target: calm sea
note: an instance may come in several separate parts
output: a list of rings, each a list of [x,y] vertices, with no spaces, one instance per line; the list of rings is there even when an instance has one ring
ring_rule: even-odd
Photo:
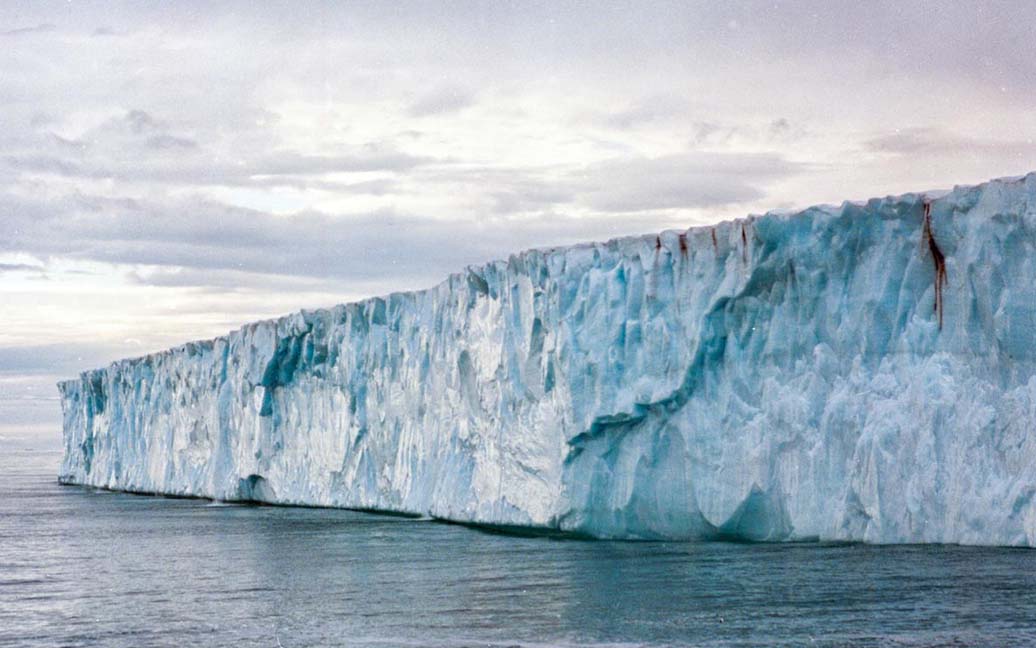
[[[55,484],[59,455],[0,447],[0,646],[625,646],[658,645],[723,646],[1036,646],[1036,551],[928,546],[782,545],[605,542],[512,537],[438,523],[331,510],[219,505],[204,501],[131,496]]]

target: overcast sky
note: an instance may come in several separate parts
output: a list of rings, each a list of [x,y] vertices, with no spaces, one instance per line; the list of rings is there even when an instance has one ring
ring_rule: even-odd
[[[703,224],[773,209],[968,184],[1036,169],[1036,2],[780,2],[655,3],[286,3],[256,9],[252,3],[4,3],[0,8],[0,438],[58,439],[61,419],[53,382],[115,359],[219,334],[255,319],[436,283],[453,270],[526,248]]]

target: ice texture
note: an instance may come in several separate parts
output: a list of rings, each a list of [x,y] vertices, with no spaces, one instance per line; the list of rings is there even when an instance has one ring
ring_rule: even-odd
[[[1036,174],[956,189],[937,198],[918,194],[759,216],[702,228],[524,253],[455,274],[436,287],[253,323],[223,337],[117,363],[60,384],[64,416],[62,481],[128,491],[404,512],[462,522],[619,538],[794,540],[1036,546]]]

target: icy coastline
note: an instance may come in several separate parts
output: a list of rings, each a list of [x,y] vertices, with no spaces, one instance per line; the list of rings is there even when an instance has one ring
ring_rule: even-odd
[[[1036,546],[1036,173],[931,196],[914,194],[756,217],[701,228],[523,253],[453,275],[438,286],[252,324],[219,338],[113,364],[59,384],[64,416],[63,482],[140,492],[366,509],[426,515],[459,522],[531,528],[618,538],[732,538],[773,541],[809,539]]]

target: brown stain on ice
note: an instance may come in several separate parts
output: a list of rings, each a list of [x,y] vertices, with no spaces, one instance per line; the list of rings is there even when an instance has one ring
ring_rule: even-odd
[[[947,275],[945,257],[934,238],[931,222],[931,202],[925,198],[923,202],[923,242],[927,244],[928,248],[932,255],[935,269],[935,298],[934,309],[938,317],[938,326],[941,331],[943,324],[943,311],[944,307],[943,296],[943,288],[947,281]]]

